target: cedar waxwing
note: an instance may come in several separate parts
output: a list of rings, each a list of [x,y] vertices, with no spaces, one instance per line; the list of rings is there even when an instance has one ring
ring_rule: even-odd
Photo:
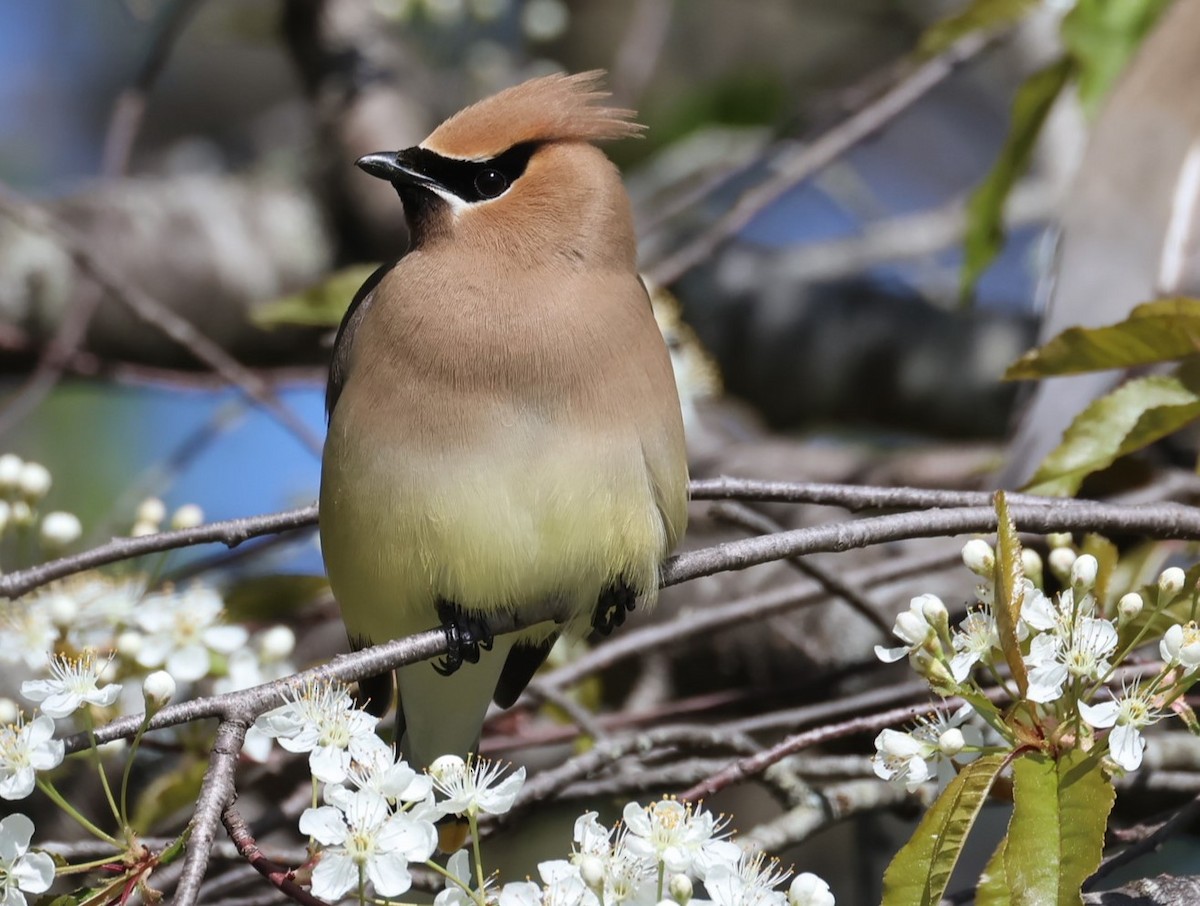
[[[680,406],[669,357],[636,268],[632,213],[616,167],[591,142],[637,135],[632,112],[601,106],[600,72],[537,78],[486,99],[452,116],[417,147],[362,157],[357,166],[392,183],[404,205],[412,236],[408,254],[374,273],[354,298],[337,334],[327,393],[328,426],[320,498],[320,531],[325,564],[353,646],[360,647],[442,626],[451,648],[445,660],[398,669],[398,739],[404,757],[420,768],[446,752],[465,756],[476,747],[489,700],[506,707],[517,699],[562,629],[610,631],[636,603],[656,596],[660,564],[685,530],[688,477]],[[488,617],[550,607],[565,615],[567,626],[545,622],[520,633],[491,637]],[[376,707],[387,705],[376,684],[368,693]]]

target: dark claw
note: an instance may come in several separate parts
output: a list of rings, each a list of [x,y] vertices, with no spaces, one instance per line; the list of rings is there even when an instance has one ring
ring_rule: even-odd
[[[455,672],[465,663],[479,663],[482,650],[492,650],[494,643],[494,636],[484,618],[466,615],[457,605],[447,601],[439,601],[437,610],[447,642],[447,654],[432,666],[442,676],[448,676]]]
[[[607,636],[617,627],[623,625],[629,612],[633,610],[636,604],[636,594],[623,579],[602,592],[597,602],[592,624],[594,629],[601,634]]]

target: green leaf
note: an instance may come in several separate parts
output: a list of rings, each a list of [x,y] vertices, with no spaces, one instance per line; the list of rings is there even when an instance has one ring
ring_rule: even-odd
[[[1130,57],[1170,0],[1078,0],[1064,19],[1061,28],[1061,37],[1078,70],[1078,90],[1081,102],[1089,115],[1094,114]]]
[[[1007,844],[1007,836],[1000,841],[981,874],[976,890],[975,906],[1011,906],[1012,898],[1005,872],[1005,856]]]
[[[1138,450],[1200,418],[1200,394],[1177,375],[1153,375],[1129,380],[1112,392],[1094,401],[1075,418],[1064,434],[1061,442],[1043,461],[1024,489],[1030,493],[1052,496],[1069,496],[1074,494],[1088,475],[1108,467],[1119,457]]]
[[[969,297],[977,281],[1002,247],[1004,239],[1003,214],[1005,203],[1015,182],[1026,171],[1041,127],[1054,102],[1074,71],[1072,61],[1064,59],[1030,76],[1018,90],[1014,103],[1008,136],[996,162],[987,176],[972,194],[967,205],[967,225],[964,240],[964,256],[960,293],[964,300]]]
[[[131,825],[143,834],[149,833],[157,824],[183,809],[194,807],[208,762],[189,753],[180,757],[170,771],[158,776],[145,787],[138,798],[131,817]]]
[[[960,39],[977,31],[1003,27],[1015,23],[1039,5],[1038,0],[972,0],[964,9],[933,24],[922,34],[918,46],[917,53],[922,56],[932,56],[938,54]]]
[[[912,837],[893,859],[885,873],[882,906],[932,906],[939,902],[968,835],[996,778],[1006,762],[1005,754],[984,756],[969,764],[954,778],[923,817]]]
[[[1001,650],[1017,684],[1020,696],[1024,698],[1028,685],[1028,678],[1018,639],[1017,628],[1024,592],[1021,547],[1017,533],[1008,511],[1006,497],[1003,491],[998,491],[995,496],[995,506],[998,520],[994,599],[994,611]]]
[[[279,299],[256,308],[251,314],[251,319],[257,326],[269,329],[281,326],[336,327],[340,324],[341,319],[358,289],[377,268],[377,264],[351,266],[334,272],[321,282],[299,293]]]
[[[1042,346],[1028,352],[1010,366],[1003,377],[1007,380],[1033,379],[1147,365],[1190,357],[1200,352],[1200,299],[1174,298],[1144,304],[1135,307],[1125,321],[1097,328],[1073,327],[1062,332]]]
[[[289,621],[304,606],[314,601],[330,589],[326,577],[295,574],[279,574],[244,578],[228,589],[224,597],[226,610],[231,622],[244,622]]]
[[[1111,782],[1104,776],[1099,760],[1072,748],[1057,759],[1035,751],[1019,757],[1013,762],[1014,808],[1008,831],[1004,860],[1005,874],[1014,906],[1043,906],[1081,903],[1081,885],[1099,867],[1107,819],[1116,795]]]

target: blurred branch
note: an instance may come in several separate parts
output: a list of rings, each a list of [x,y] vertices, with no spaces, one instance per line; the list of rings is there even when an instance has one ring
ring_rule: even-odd
[[[123,174],[127,168],[130,155],[142,122],[149,94],[168,60],[171,51],[191,15],[199,5],[199,0],[169,0],[164,11],[159,16],[145,57],[131,84],[121,91],[113,108],[104,142],[101,169],[103,175],[111,177]]]
[[[35,229],[45,229],[60,237],[73,260],[95,280],[96,284],[141,321],[156,328],[164,335],[184,348],[270,414],[312,452],[320,456],[322,442],[298,416],[281,402],[273,389],[255,373],[241,364],[189,322],[134,285],[126,282],[99,259],[75,232],[46,211],[26,202],[6,187],[0,187],[0,213]]]
[[[723,244],[784,193],[816,172],[887,123],[939,84],[961,65],[974,57],[995,40],[995,35],[973,33],[957,41],[941,53],[920,64],[881,94],[824,134],[787,157],[776,162],[772,176],[743,194],[731,208],[703,232],[670,255],[647,268],[648,275],[658,284],[669,285],[693,267],[710,256]]]
[[[674,10],[674,0],[634,0],[625,32],[620,41],[612,67],[610,82],[615,102],[623,106],[636,107],[656,67],[668,34]]]

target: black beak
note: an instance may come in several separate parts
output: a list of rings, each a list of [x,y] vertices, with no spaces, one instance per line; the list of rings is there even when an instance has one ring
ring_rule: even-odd
[[[390,182],[414,185],[427,185],[430,181],[427,177],[405,163],[405,151],[385,152],[369,154],[356,161],[356,166],[370,175]]]

